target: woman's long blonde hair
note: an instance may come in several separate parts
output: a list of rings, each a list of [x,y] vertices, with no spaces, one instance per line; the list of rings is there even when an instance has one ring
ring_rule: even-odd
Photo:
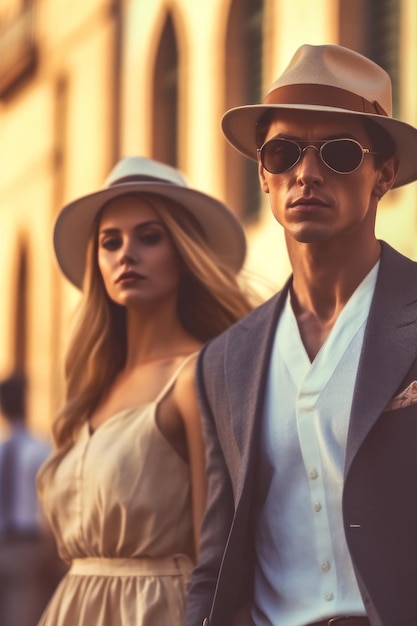
[[[97,262],[98,242],[97,231],[103,208],[96,219],[94,231],[89,243],[82,297],[78,311],[77,321],[65,360],[66,394],[65,404],[53,424],[53,436],[58,452],[71,446],[78,428],[85,422],[109,390],[117,374],[124,366],[127,351],[125,309],[111,301],[106,292]],[[140,194],[139,197],[143,199],[156,211],[171,237],[185,267],[180,283],[178,298],[178,313],[184,328],[202,343],[219,334],[250,311],[253,307],[249,295],[241,287],[235,274],[216,258],[205,240],[201,227],[189,211],[177,204],[153,194]]]

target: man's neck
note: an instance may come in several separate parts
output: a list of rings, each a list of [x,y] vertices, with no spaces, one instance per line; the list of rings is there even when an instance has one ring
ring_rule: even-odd
[[[292,307],[297,321],[302,339],[309,357],[313,360],[329,334],[341,311],[356,289],[378,260],[380,255],[380,243],[375,239],[374,245],[348,255],[346,250],[332,251],[322,247],[312,247],[308,246],[300,247],[302,254],[289,253],[293,269],[293,281],[290,294]]]

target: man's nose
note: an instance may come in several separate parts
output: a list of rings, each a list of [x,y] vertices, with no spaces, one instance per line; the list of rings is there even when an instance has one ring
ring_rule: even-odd
[[[321,159],[318,146],[308,145],[301,149],[301,154],[299,162],[296,164],[297,172],[297,181],[301,184],[311,183],[313,182],[320,183],[323,179],[323,167],[324,165]]]

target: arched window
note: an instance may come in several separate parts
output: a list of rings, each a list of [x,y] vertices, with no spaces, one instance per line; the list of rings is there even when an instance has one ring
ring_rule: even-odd
[[[260,103],[262,96],[262,48],[263,0],[233,0],[228,19],[226,38],[225,97],[225,109],[246,104]],[[256,216],[260,205],[260,195],[256,164],[238,153],[229,145],[226,145],[226,201],[240,216],[248,218]]]
[[[165,162],[174,166],[178,166],[178,50],[172,16],[168,15],[163,29],[156,59],[154,71],[153,92],[153,118],[152,141],[152,158]]]
[[[400,88],[399,81],[400,73],[399,69],[400,63],[399,45],[400,31],[400,11],[401,3],[396,0],[351,0],[347,2],[339,0],[339,43],[358,51],[370,58],[384,68],[391,76],[393,91],[393,110],[394,116],[399,116],[399,100]]]
[[[393,96],[393,109],[394,115],[399,115],[399,103],[400,87],[399,83],[400,75],[399,41],[400,35],[400,7],[401,3],[396,0],[372,0],[370,9],[371,13],[369,35],[369,57],[384,68],[389,74],[392,80]]]

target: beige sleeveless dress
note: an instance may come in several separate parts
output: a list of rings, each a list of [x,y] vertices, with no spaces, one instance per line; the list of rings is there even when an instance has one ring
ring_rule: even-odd
[[[164,387],[154,402],[119,412],[106,421],[91,436],[86,423],[82,429],[76,443],[62,459],[44,486],[42,500],[44,510],[54,532],[61,557],[72,564],[69,571],[61,582],[39,622],[40,626],[181,626],[184,614],[186,591],[192,568],[193,535],[189,468],[163,436],[156,423],[157,406],[171,388],[188,357]]]

